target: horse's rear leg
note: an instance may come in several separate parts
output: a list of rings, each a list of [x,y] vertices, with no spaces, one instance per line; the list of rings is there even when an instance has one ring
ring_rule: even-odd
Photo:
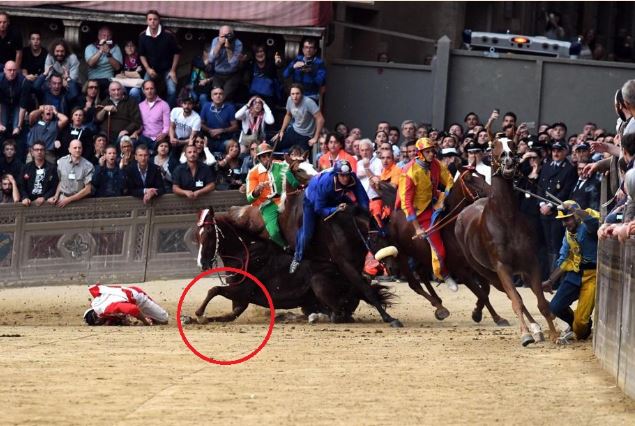
[[[478,297],[477,302],[475,310],[473,312],[473,320],[474,318],[474,314],[480,306],[481,316],[483,307],[487,308],[493,320],[498,326],[505,327],[510,326],[509,321],[502,317],[496,312],[491,303],[489,298],[490,288],[490,283],[481,284],[475,283],[476,292],[466,283],[468,286],[474,293]]]
[[[414,292],[424,297],[436,308],[435,313],[435,318],[438,320],[442,320],[448,317],[451,313],[442,305],[442,301],[434,291],[431,286],[428,280],[424,279],[426,286],[433,291],[429,294],[424,290],[420,283],[415,277],[408,264],[408,260],[407,256],[399,256],[399,267],[406,278],[409,286]]]
[[[362,279],[359,271],[345,261],[337,263],[340,271],[352,285],[356,292],[362,296],[361,298],[374,307],[378,312],[384,322],[388,323],[393,327],[403,327],[403,324],[397,319],[390,316],[383,307],[380,300],[377,295],[369,285]]]
[[[521,338],[521,344],[524,346],[535,342],[535,341],[526,324],[524,318],[524,311],[525,311],[523,302],[513,283],[511,272],[502,264],[498,261],[496,271],[502,285],[505,291],[512,303],[512,308],[518,319],[520,324]]]

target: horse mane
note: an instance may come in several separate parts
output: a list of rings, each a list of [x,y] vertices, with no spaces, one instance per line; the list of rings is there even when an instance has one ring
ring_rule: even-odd
[[[397,188],[392,185],[388,182],[384,181],[379,181],[379,187],[375,189],[377,193],[381,199],[383,203],[387,206],[394,207],[396,201],[397,193]]]

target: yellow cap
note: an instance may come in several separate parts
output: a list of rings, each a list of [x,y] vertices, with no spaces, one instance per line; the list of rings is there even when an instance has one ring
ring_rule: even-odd
[[[416,145],[415,145],[418,151],[421,151],[430,148],[435,148],[436,146],[434,142],[428,138],[421,138],[416,141]]]

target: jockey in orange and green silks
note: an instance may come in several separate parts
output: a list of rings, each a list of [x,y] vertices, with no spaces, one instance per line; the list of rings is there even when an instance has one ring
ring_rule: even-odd
[[[447,167],[438,161],[435,157],[435,145],[429,138],[420,138],[416,143],[418,154],[417,158],[408,163],[402,172],[399,182],[396,208],[401,208],[404,212],[408,221],[412,223],[417,236],[423,237],[426,231],[433,223],[433,213],[442,208],[445,195],[443,191],[439,190],[440,185],[444,187],[446,192],[453,186],[454,181]],[[438,231],[433,231],[426,237],[431,246],[433,270],[436,277],[445,281],[449,288],[453,291],[459,290],[456,283],[450,276],[445,266],[445,250],[442,240]]]
[[[285,180],[294,188],[299,187],[299,183],[288,167],[287,163],[283,161],[272,161],[272,154],[273,151],[270,145],[266,143],[261,143],[257,148],[257,158],[260,163],[256,165],[248,172],[246,191],[247,200],[251,205],[259,207],[267,230],[271,240],[284,249],[286,244],[280,230],[278,219],[279,213],[278,209],[284,189]]]

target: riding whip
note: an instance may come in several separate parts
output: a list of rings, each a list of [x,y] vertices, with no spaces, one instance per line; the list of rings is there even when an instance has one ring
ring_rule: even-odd
[[[553,203],[553,200],[550,200],[546,198],[542,197],[527,190],[514,186],[514,189],[518,191],[526,194],[537,199],[545,202],[551,204]]]

